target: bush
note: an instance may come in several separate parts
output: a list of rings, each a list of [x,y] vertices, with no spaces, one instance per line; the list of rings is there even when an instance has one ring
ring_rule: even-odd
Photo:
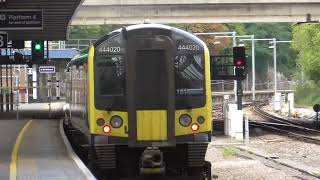
[[[312,106],[317,103],[320,104],[320,82],[310,81],[308,81],[297,86],[295,96],[295,103],[298,105],[308,106]]]

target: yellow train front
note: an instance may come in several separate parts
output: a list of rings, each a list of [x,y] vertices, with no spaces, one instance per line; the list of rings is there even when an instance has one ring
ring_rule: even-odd
[[[210,179],[211,165],[204,159],[208,143],[211,138],[211,119],[212,105],[211,98],[209,54],[207,47],[202,41],[190,33],[168,26],[152,24],[140,24],[131,26],[117,30],[96,41],[89,49],[87,61],[81,61],[85,66],[86,80],[79,84],[82,88],[72,85],[71,99],[77,94],[81,98],[87,97],[87,101],[81,103],[71,100],[71,124],[75,127],[82,128],[82,132],[87,133],[90,144],[90,162],[97,168],[106,173],[111,177],[131,177],[157,175],[176,176],[188,176],[192,179]],[[81,116],[81,118],[77,118],[77,112],[79,115],[80,103],[87,109]],[[76,64],[77,59],[70,63]]]

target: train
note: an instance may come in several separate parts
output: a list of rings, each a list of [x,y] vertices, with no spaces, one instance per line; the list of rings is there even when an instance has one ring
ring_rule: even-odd
[[[205,160],[205,156],[208,144],[211,140],[212,118],[212,101],[211,97],[209,52],[205,43],[193,34],[177,28],[159,24],[140,24],[124,27],[113,31],[94,42],[87,50],[80,53],[69,62],[66,68],[67,76],[67,108],[65,108],[65,125],[81,132],[82,136],[72,136],[82,143],[81,147],[87,147],[88,166],[107,174],[110,179],[162,176],[183,177],[187,179],[200,180],[211,179],[211,163]]]

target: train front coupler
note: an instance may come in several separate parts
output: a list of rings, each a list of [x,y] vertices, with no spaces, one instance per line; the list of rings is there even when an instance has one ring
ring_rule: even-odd
[[[158,147],[147,147],[143,152],[140,158],[140,175],[144,175],[142,176],[149,175],[164,175],[165,173],[165,164],[163,158],[163,154],[159,149]]]

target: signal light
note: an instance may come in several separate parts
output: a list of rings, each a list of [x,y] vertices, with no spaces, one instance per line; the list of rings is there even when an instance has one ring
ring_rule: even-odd
[[[41,49],[41,45],[39,44],[35,44],[35,49],[36,51],[40,51]]]
[[[233,58],[235,69],[235,76],[237,80],[242,80],[246,78],[246,60],[245,47],[234,47],[233,50]]]
[[[243,66],[243,63],[245,63],[241,60],[239,58],[236,62],[236,66]]]
[[[246,58],[245,51],[245,47],[234,47],[233,50],[233,56],[234,62],[234,66],[238,67],[239,66],[245,66],[246,64]]]
[[[44,60],[44,41],[32,41],[32,61],[38,63],[43,62]]]

